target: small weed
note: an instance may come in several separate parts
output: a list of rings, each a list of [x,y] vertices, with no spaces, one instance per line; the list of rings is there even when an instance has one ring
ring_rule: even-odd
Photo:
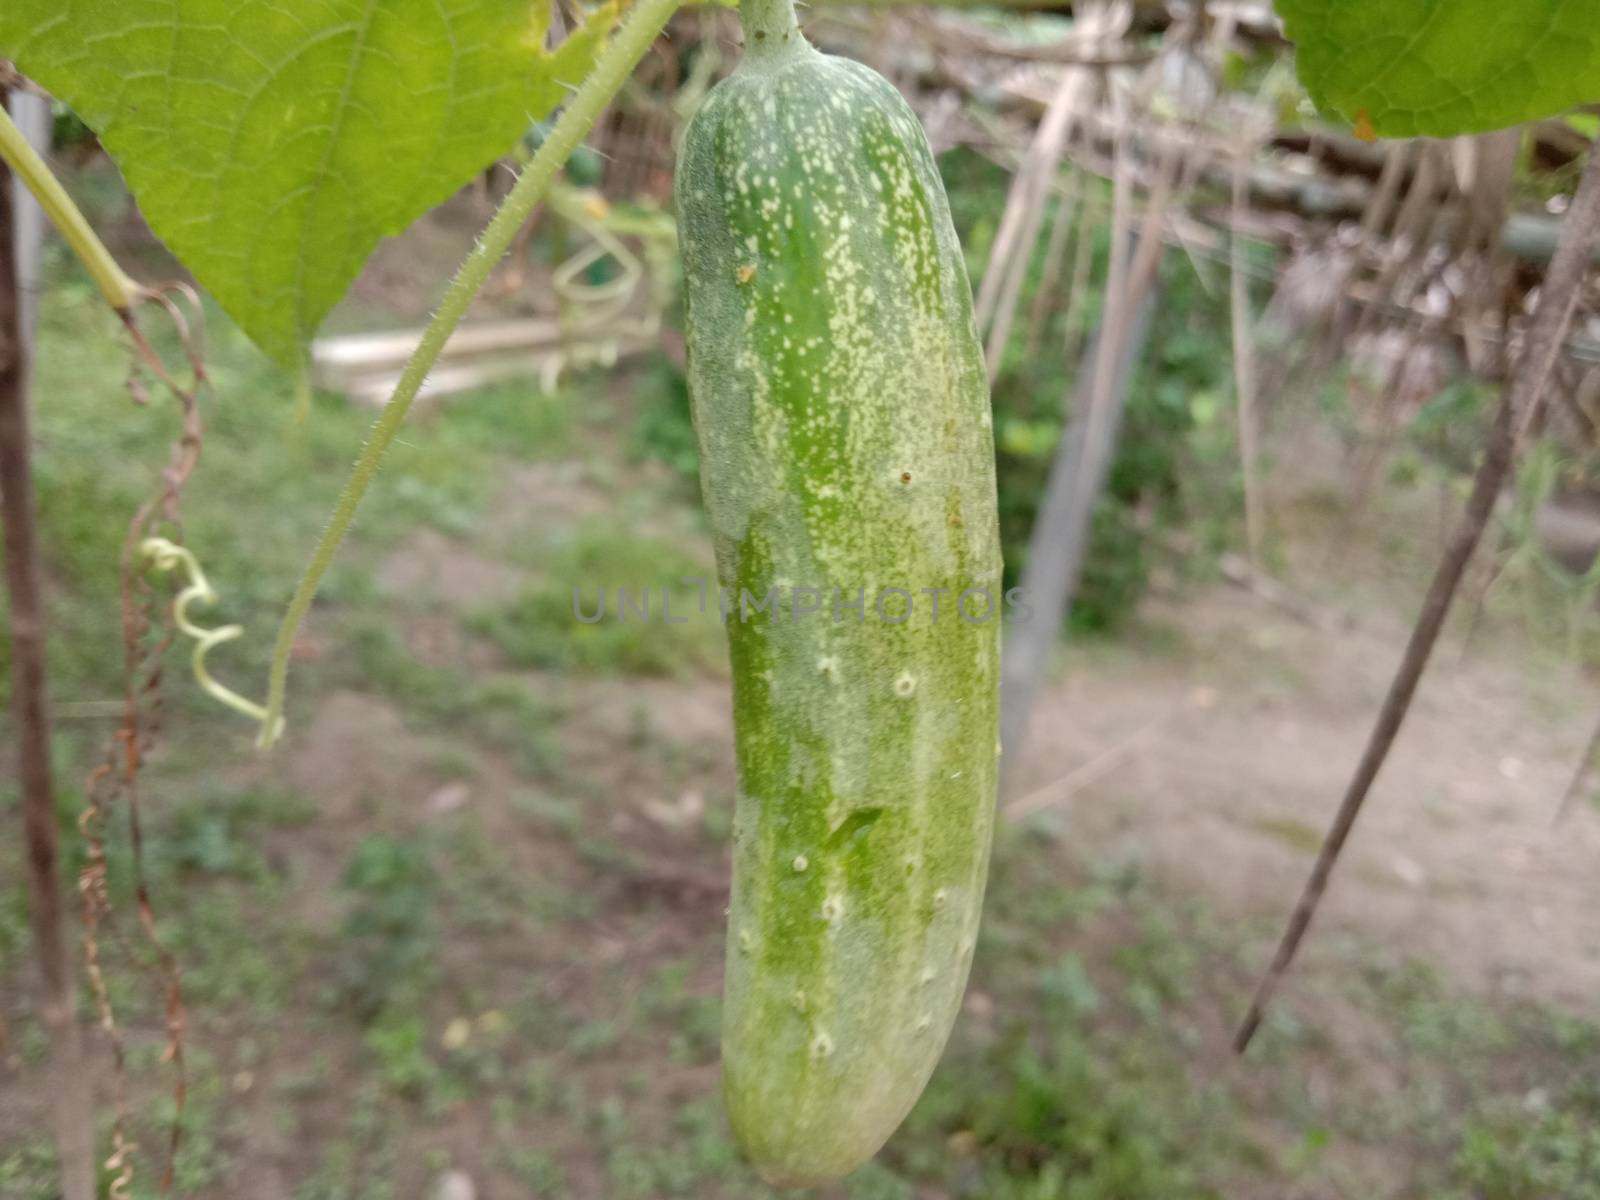
[[[381,1020],[368,1029],[364,1038],[364,1044],[375,1060],[381,1077],[386,1087],[399,1094],[414,1098],[422,1096],[438,1083],[442,1073],[428,1054],[425,1024],[420,1017],[410,1016],[402,1018]]]
[[[334,990],[336,1000],[366,1022],[373,1019],[403,991],[417,989],[427,968],[435,937],[432,909],[436,880],[425,847],[380,836],[368,836],[358,846],[341,880],[341,888],[351,899],[339,933],[340,956],[336,964]]]
[[[614,1022],[603,1018],[588,1021],[578,1027],[572,1034],[568,1044],[569,1052],[578,1059],[597,1057],[614,1047],[619,1039],[619,1033]]]
[[[516,1148],[505,1151],[505,1162],[509,1171],[536,1196],[553,1196],[566,1194],[566,1172],[557,1160],[546,1151],[533,1148]]]
[[[315,815],[315,807],[303,797],[273,788],[251,789],[226,798],[207,794],[176,807],[167,826],[154,841],[153,859],[178,871],[202,875],[222,875],[248,879],[263,879],[271,870],[262,852],[261,837],[268,830],[300,827]]]
[[[667,963],[658,969],[651,986],[643,993],[640,1017],[668,1032],[669,1053],[675,1062],[686,1064],[714,1061],[720,1040],[721,1006],[718,994],[692,992],[688,986],[689,965],[685,963]]]
[[[1042,973],[1040,979],[1040,991],[1044,1009],[1048,1014],[1074,1021],[1094,1014],[1101,1007],[1101,994],[1094,984],[1080,956],[1075,953],[1067,953],[1056,966]]]
[[[59,1194],[59,1175],[54,1144],[47,1138],[39,1138],[12,1145],[0,1154],[0,1195],[18,1200],[51,1200]]]

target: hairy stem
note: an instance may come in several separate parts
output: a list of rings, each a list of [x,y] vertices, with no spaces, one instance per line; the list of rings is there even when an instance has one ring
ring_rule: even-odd
[[[128,313],[142,292],[140,286],[121,269],[43,159],[28,141],[4,108],[0,106],[0,155],[34,196],[92,277],[109,305],[120,314]]]
[[[1327,887],[1333,868],[1404,720],[1463,575],[1481,539],[1512,466],[1519,439],[1538,417],[1578,299],[1591,250],[1600,232],[1600,143],[1595,144],[1562,228],[1559,244],[1542,286],[1528,334],[1526,351],[1508,384],[1467,504],[1433,577],[1403,655],[1366,746],[1279,945],[1235,1037],[1235,1049],[1242,1054],[1258,1028],[1274,990],[1291,963]]]
[[[267,708],[258,745],[269,747],[280,730],[290,655],[296,634],[372,480],[430,369],[498,261],[504,256],[526,218],[545,196],[554,179],[683,0],[639,0],[583,82],[458,271],[378,419],[340,495],[328,525],[293,596],[278,631],[270,672]]]

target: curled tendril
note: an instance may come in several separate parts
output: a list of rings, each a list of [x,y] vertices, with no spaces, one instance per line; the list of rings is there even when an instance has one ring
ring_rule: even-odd
[[[561,347],[546,357],[540,373],[540,384],[547,396],[554,393],[565,370],[587,364],[613,367],[627,337],[651,342],[659,331],[660,313],[670,305],[671,259],[676,247],[676,229],[670,215],[653,211],[632,212],[613,208],[597,191],[560,184],[553,186],[546,201],[551,212],[581,230],[592,240],[552,272],[551,286],[564,305],[572,305],[581,315],[578,328],[564,331]],[[583,276],[594,264],[610,258],[618,272],[612,280],[590,284]],[[628,311],[642,281],[650,283],[657,294],[643,312],[631,317]],[[639,237],[643,247],[643,260],[621,239],[628,236]]]
[[[187,615],[190,605],[210,606],[218,600],[192,551],[163,537],[149,537],[140,544],[140,551],[155,569],[166,573],[181,568],[189,580],[175,598],[173,610],[174,622],[180,633],[195,640],[191,667],[201,688],[218,702],[258,722],[266,722],[267,708],[242,696],[217,680],[210,674],[205,661],[207,654],[218,645],[242,636],[244,630],[237,624],[208,629],[194,624]],[[281,734],[285,722],[280,716],[273,730],[273,739]]]

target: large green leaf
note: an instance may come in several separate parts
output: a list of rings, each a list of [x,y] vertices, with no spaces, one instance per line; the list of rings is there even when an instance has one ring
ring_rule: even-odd
[[[1484,131],[1552,115],[1581,102],[1600,100],[1600,4],[1593,0],[1275,0],[1290,39],[1295,43],[1300,77],[1320,108],[1339,114],[1362,129],[1384,136],[1445,136]]]
[[[262,348],[287,367],[299,364],[306,342],[384,236],[396,234],[513,144],[531,121],[547,115],[585,74],[617,11],[611,0],[553,53],[545,50],[549,0],[0,0],[0,53],[72,107],[97,134],[122,171],[152,228]]]

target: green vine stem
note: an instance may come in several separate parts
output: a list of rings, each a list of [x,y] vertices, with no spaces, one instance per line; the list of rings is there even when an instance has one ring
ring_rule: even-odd
[[[122,270],[45,162],[12,120],[4,106],[0,106],[0,155],[33,195],[93,278],[106,301],[125,320],[136,302],[143,294],[141,287]]]
[[[278,631],[271,665],[267,704],[258,745],[269,748],[281,731],[288,667],[294,639],[327,570],[429,370],[491,272],[509,248],[522,224],[548,191],[555,178],[683,0],[638,0],[587,76],[458,271],[377,421],[340,495],[328,525],[293,596]]]

